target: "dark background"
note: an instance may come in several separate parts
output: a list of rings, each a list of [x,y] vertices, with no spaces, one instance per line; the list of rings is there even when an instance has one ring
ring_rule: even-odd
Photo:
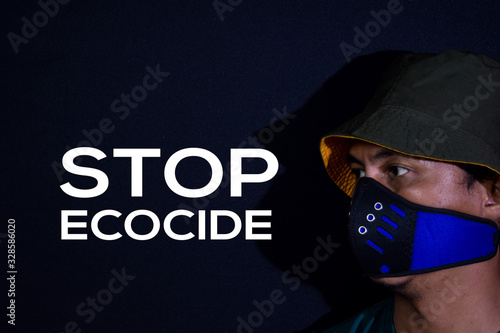
[[[400,51],[437,52],[447,49],[473,50],[500,59],[500,4],[496,1],[399,1],[398,14],[392,14],[389,22],[353,53],[349,65],[339,45],[343,42],[353,45],[356,33],[374,19],[371,13],[387,9],[389,1],[221,1],[228,9],[219,15],[211,1],[71,1],[58,7],[58,12],[15,52],[7,34],[22,35],[23,17],[31,22],[41,7],[36,1],[18,1],[0,6],[1,24],[2,132],[0,263],[0,277],[7,276],[7,218],[16,219],[16,332],[27,332],[109,332],[238,332],[239,320],[251,324],[241,325],[240,332],[318,332],[388,295],[363,276],[353,258],[345,235],[349,200],[335,187],[324,171],[318,148],[320,137],[361,110],[390,59]],[[199,147],[212,151],[226,168],[231,148],[254,146],[269,149],[279,158],[280,172],[270,183],[244,185],[242,198],[231,198],[227,182],[212,197],[195,200],[181,197],[169,190],[163,179],[164,162],[175,152],[186,147]],[[233,240],[173,241],[161,230],[154,239],[140,242],[130,239],[123,231],[123,217],[135,209],[150,209],[162,220],[169,212],[181,208],[200,210],[230,209],[243,218],[245,209],[272,209],[272,241],[245,241],[243,231]],[[114,129],[93,144],[108,156],[101,161],[85,158],[82,163],[107,172],[111,187],[98,198],[78,199],[67,196],[58,187],[67,180],[80,186],[94,186],[80,177],[66,173],[58,177],[52,168],[69,148],[86,139],[82,131],[96,129],[103,118],[111,119]],[[113,101],[142,83],[148,65],[170,74],[122,120],[110,107]],[[112,157],[113,148],[161,148],[161,158],[147,158],[144,163],[144,197],[130,198],[130,160]],[[115,270],[136,277],[88,322],[75,309],[107,287]],[[64,209],[87,209],[88,241],[61,241],[60,212]],[[201,186],[210,178],[208,164],[193,157],[179,164],[178,178],[187,187]],[[117,241],[99,241],[90,231],[90,218],[102,209],[116,209],[124,214],[120,219],[105,218],[101,223],[104,232],[120,231],[125,235]],[[339,247],[324,262],[310,261],[319,242],[318,237]],[[257,159],[245,162],[245,172],[262,173],[266,165]],[[188,224],[179,219],[175,225],[179,232],[196,231],[198,223],[195,217]],[[8,303],[6,278],[2,278],[0,308],[5,309]],[[148,220],[136,220],[138,232],[148,233]],[[278,305],[268,306],[274,292],[280,293]],[[289,273],[304,264],[310,272],[297,273]],[[10,330],[3,313],[0,331]]]

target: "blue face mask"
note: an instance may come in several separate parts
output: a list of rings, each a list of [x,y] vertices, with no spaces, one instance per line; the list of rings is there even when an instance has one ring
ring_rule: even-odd
[[[361,178],[358,182],[353,197],[350,214],[349,229],[352,248],[362,267],[370,276],[379,278],[410,275],[429,272],[488,260],[496,255],[499,241],[499,230],[497,224],[490,220],[449,210],[428,207],[415,204],[399,196],[371,178]]]

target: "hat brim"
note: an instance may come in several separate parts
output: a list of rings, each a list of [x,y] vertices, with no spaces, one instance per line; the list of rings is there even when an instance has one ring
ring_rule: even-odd
[[[348,153],[353,143],[357,140],[373,144],[396,152],[405,155],[448,163],[475,165],[484,167],[493,171],[498,174],[500,174],[498,170],[483,164],[454,160],[449,160],[434,158],[422,155],[410,154],[383,145],[363,138],[347,135],[329,135],[322,138],[320,144],[320,150],[325,167],[330,177],[341,190],[351,197],[353,196],[354,190],[358,179],[351,169],[350,165],[347,160]]]

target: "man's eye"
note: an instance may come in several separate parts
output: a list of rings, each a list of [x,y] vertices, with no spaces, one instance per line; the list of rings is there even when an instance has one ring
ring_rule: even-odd
[[[363,170],[357,169],[353,169],[352,171],[358,179],[364,177],[365,175],[365,171]]]
[[[393,167],[389,167],[389,172],[393,175],[397,177],[401,176],[407,173],[409,170],[403,167],[397,166],[391,166]]]

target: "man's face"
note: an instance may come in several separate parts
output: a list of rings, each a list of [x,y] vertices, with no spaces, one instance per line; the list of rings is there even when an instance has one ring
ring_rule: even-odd
[[[469,191],[467,187],[466,174],[464,170],[454,164],[413,157],[395,152],[376,145],[356,140],[349,151],[348,158],[352,171],[359,177],[371,177],[395,193],[410,201],[421,205],[438,208],[444,208],[477,216],[482,216],[482,203],[481,196],[474,193],[475,185]]]
[[[395,152],[376,145],[356,140],[351,147],[347,158],[353,172],[359,177],[368,177],[372,178],[402,197],[414,203],[431,207],[448,209],[476,216],[485,217],[483,197],[478,190],[478,182],[469,189],[467,188],[466,171],[454,164],[413,157]],[[381,283],[390,284],[399,284],[408,282],[411,276],[378,279]]]

